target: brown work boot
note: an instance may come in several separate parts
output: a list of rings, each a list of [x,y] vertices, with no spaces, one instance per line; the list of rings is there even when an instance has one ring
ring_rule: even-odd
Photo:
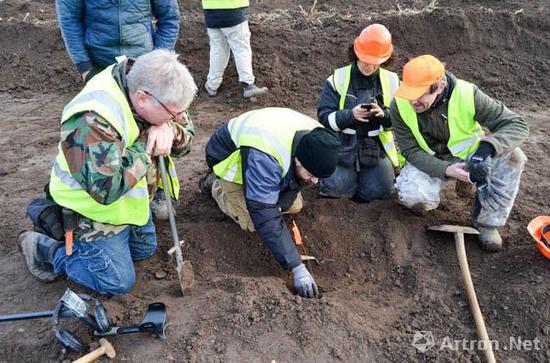
[[[502,239],[499,233],[497,228],[490,228],[478,226],[477,228],[479,232],[479,237],[478,235],[480,247],[485,251],[492,252],[500,251],[502,248]]]
[[[212,189],[212,186],[214,182],[217,178],[215,174],[212,172],[207,173],[204,177],[200,179],[199,184],[199,189],[201,193],[205,193],[210,194]]]

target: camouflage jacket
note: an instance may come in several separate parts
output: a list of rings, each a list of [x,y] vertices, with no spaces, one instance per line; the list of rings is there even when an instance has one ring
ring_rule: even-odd
[[[90,112],[76,114],[63,123],[61,131],[61,149],[67,161],[73,178],[78,181],[94,200],[102,204],[110,204],[114,202],[136,185],[142,177],[146,177],[150,198],[155,195],[160,177],[157,172],[157,159],[149,156],[146,151],[147,131],[151,125],[143,120],[134,112],[134,117],[140,129],[140,136],[131,147],[125,147],[120,136],[114,127],[96,113]],[[108,237],[118,233],[124,229],[126,225],[117,226],[96,222],[80,215],[78,227],[75,231],[75,239],[88,242]],[[191,117],[186,113],[180,122],[170,122],[175,134],[171,155],[176,157],[185,155],[190,152],[191,143],[195,133]],[[124,90],[125,88],[125,62],[113,69],[114,77]],[[111,162],[114,160],[121,160],[121,162]]]

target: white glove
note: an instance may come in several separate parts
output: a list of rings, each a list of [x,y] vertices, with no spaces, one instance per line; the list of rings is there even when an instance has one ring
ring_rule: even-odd
[[[294,284],[295,288],[300,296],[308,298],[312,298],[318,296],[319,292],[316,284],[312,276],[306,268],[303,263],[298,266],[292,269]]]

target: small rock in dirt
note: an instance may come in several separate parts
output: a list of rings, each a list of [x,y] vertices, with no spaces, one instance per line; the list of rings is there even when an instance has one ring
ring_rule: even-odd
[[[166,278],[167,274],[164,270],[158,270],[157,272],[156,270],[155,277],[157,279],[162,279]]]
[[[298,295],[297,294],[294,298],[294,302],[297,304],[301,304],[302,302],[302,297]]]
[[[460,290],[455,288],[452,293],[453,296],[458,296],[462,293],[461,292]]]

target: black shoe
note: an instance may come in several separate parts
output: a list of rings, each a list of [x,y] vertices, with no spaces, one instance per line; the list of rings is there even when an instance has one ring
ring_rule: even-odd
[[[211,193],[212,187],[214,182],[217,178],[213,172],[209,172],[207,175],[202,178],[199,182],[199,188],[200,192],[205,193]]]
[[[46,263],[43,257],[39,255],[38,247],[40,235],[39,233],[31,231],[25,231],[20,234],[18,238],[19,242],[19,248],[24,257],[30,273],[39,280],[45,282],[54,282],[61,274],[54,273],[51,265]]]

